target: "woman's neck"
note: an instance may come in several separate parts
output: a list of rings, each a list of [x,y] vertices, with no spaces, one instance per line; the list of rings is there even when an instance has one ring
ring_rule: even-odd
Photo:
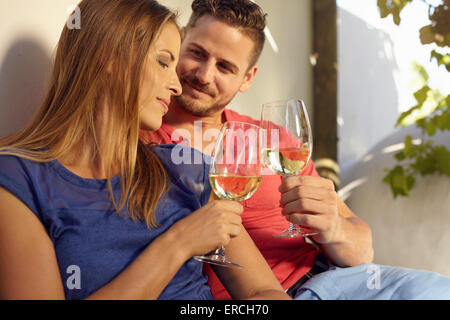
[[[97,146],[93,137],[89,137],[83,141],[82,141],[65,156],[57,160],[69,170],[81,177],[91,179],[106,179],[108,175],[107,168],[104,167],[104,162],[105,148],[107,148],[106,138],[109,130],[115,130],[112,126],[108,125],[108,109],[109,111],[107,99],[103,99],[98,108],[99,113],[95,120],[95,133],[97,142]],[[116,162],[111,169],[111,177],[119,174],[120,170],[118,165]]]

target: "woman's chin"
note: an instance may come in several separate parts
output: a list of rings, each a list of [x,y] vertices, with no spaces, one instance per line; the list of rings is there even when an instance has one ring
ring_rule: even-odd
[[[154,119],[150,122],[146,122],[142,121],[140,123],[140,129],[146,131],[155,131],[161,128],[162,122],[162,118],[160,118],[159,121],[158,121]]]

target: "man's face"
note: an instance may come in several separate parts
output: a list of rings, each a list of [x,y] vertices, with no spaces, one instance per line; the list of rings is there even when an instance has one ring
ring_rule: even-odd
[[[199,117],[208,115],[225,108],[238,92],[244,92],[248,89],[257,70],[256,65],[249,69],[249,65],[254,47],[253,41],[237,29],[228,25],[209,16],[204,16],[197,21],[195,27],[186,31],[182,43],[177,71],[183,90],[183,95],[176,98],[180,107],[192,114]]]

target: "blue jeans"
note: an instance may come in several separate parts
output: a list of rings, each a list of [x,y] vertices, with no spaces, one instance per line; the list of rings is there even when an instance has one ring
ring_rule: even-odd
[[[365,264],[360,266],[344,268],[333,266],[327,271],[319,274],[310,279],[301,287],[300,287],[295,295],[295,300],[412,300],[416,299],[423,300],[450,300],[450,278],[431,272],[397,267],[385,266],[374,264]]]

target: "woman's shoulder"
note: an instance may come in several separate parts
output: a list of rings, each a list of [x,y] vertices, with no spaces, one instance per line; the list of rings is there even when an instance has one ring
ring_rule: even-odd
[[[11,175],[16,175],[22,173],[32,173],[36,170],[42,170],[42,168],[46,166],[46,163],[42,162],[35,161],[27,159],[25,156],[21,156],[20,153],[12,152],[8,150],[2,150],[0,153],[0,173]]]
[[[157,154],[165,168],[172,182],[173,183],[181,187],[186,191],[198,195],[205,193],[209,197],[209,179],[208,175],[209,171],[209,164],[208,157],[198,150],[184,145],[179,144],[177,145],[164,145],[150,146]]]
[[[0,187],[8,191],[24,203],[41,218],[39,214],[39,199],[36,198],[36,185],[47,182],[46,177],[42,174],[45,169],[46,164],[26,159],[18,155],[10,154],[4,152],[0,154]]]
[[[204,154],[200,151],[194,148],[180,144],[167,144],[165,145],[149,145],[152,149],[158,156],[163,163],[167,166],[181,166],[188,165],[186,166],[199,165],[204,166],[205,164],[209,166],[209,161],[210,157]]]
[[[0,152],[0,173],[9,174],[7,175],[16,174],[22,171],[27,167],[32,167],[38,164],[32,161],[11,153],[8,150]]]

